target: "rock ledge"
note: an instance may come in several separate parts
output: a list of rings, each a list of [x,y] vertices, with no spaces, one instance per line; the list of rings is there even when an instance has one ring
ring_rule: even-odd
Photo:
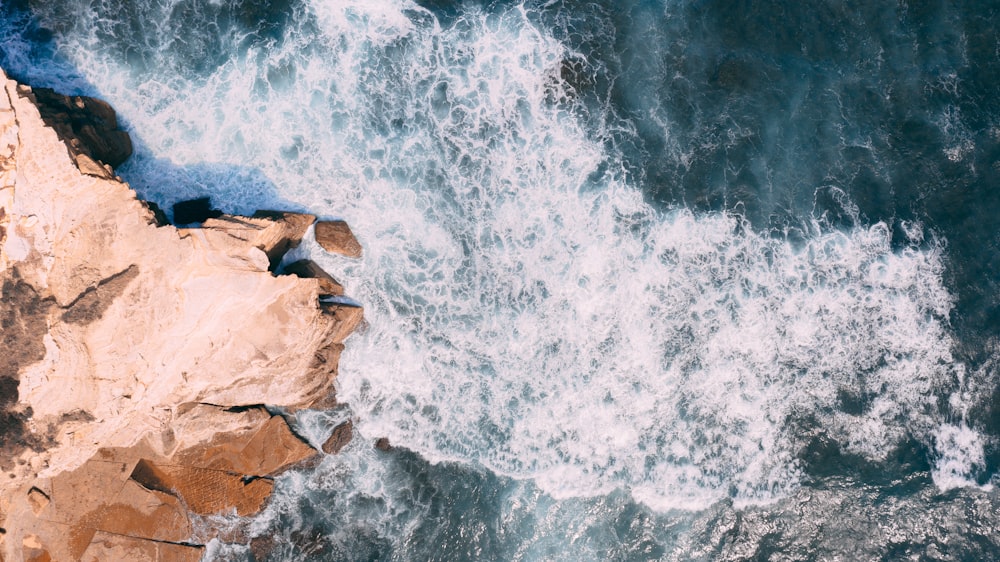
[[[319,453],[292,432],[285,419],[260,405],[261,401],[290,410],[328,404],[343,341],[362,319],[362,309],[320,300],[320,295],[343,294],[343,287],[311,262],[297,264],[287,276],[273,274],[285,251],[297,245],[316,219],[310,215],[263,210],[252,217],[220,216],[197,228],[165,226],[162,211],[141,201],[112,171],[132,151],[128,135],[118,130],[114,111],[104,102],[20,86],[0,72],[0,323],[3,351],[0,355],[0,561],[83,560],[198,560],[208,539],[241,540],[240,529],[206,529],[191,522],[204,515],[256,513],[268,499],[275,474],[310,461]],[[361,253],[348,239],[351,253]]]

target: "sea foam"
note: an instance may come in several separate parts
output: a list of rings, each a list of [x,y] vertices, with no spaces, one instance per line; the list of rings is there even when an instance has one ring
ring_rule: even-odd
[[[608,110],[583,103],[560,73],[568,57],[581,58],[536,24],[532,11],[520,5],[491,12],[470,7],[445,24],[411,2],[291,3],[283,32],[265,37],[226,21],[224,4],[209,4],[192,16],[174,2],[146,0],[133,28],[97,14],[79,19],[58,6],[41,7],[43,23],[59,28],[59,51],[118,108],[138,142],[136,157],[120,171],[142,195],[167,206],[180,199],[210,193],[227,212],[245,212],[281,204],[348,219],[366,249],[360,263],[327,256],[308,244],[299,252],[340,273],[352,297],[366,306],[367,330],[348,341],[337,396],[350,405],[362,434],[385,436],[435,462],[453,460],[532,482],[556,498],[624,491],[656,509],[700,508],[725,497],[752,504],[784,496],[803,478],[799,455],[808,439],[801,426],[820,427],[841,449],[877,461],[912,437],[939,451],[935,477],[944,488],[979,461],[975,431],[946,424],[936,399],[959,385],[947,324],[952,300],[943,283],[942,244],[914,224],[905,225],[911,243],[893,249],[890,227],[880,222],[837,230],[810,216],[802,219],[803,238],[756,231],[738,215],[652,207],[632,182],[606,131],[628,129],[625,122],[592,127]],[[215,32],[215,44],[182,44],[191,25],[199,35]],[[127,66],[115,53],[134,54]]]

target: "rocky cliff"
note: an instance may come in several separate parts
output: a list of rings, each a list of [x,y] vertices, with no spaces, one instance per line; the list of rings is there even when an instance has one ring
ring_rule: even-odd
[[[259,509],[271,491],[271,476],[317,454],[261,403],[296,410],[328,399],[343,341],[361,320],[360,308],[319,302],[322,295],[341,294],[344,288],[312,263],[299,263],[285,276],[273,272],[282,255],[310,232],[314,216],[264,211],[252,217],[220,216],[194,228],[175,228],[116,176],[111,166],[127,157],[131,147],[107,105],[90,98],[72,98],[16,84],[0,72],[0,338],[0,560],[198,560],[203,543],[220,531],[191,526],[198,516],[222,513],[250,514]],[[357,255],[360,248],[350,235],[343,253]]]

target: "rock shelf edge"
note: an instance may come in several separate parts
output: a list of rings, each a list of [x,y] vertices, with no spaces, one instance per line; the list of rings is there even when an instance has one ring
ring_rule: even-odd
[[[246,543],[245,528],[204,525],[214,515],[254,515],[266,504],[278,473],[307,465],[322,454],[296,435],[283,417],[272,412],[333,405],[332,387],[344,341],[362,321],[363,309],[320,298],[343,295],[344,287],[313,262],[296,262],[283,276],[273,273],[284,254],[312,230],[314,215],[263,210],[250,217],[220,215],[194,228],[174,228],[154,205],[142,201],[113,171],[133,150],[128,135],[118,129],[113,109],[101,100],[33,89],[10,80],[0,72],[0,447],[0,562],[70,560],[199,561],[209,539]],[[335,233],[342,254],[360,256],[360,248],[346,224],[318,227]]]

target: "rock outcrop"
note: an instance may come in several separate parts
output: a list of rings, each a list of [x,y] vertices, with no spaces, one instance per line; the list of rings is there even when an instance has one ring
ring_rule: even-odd
[[[329,402],[343,341],[362,320],[362,309],[319,298],[343,293],[343,287],[314,264],[298,264],[288,276],[273,274],[286,250],[298,244],[316,219],[310,215],[265,211],[251,217],[222,216],[206,220],[200,228],[175,228],[114,175],[111,166],[126,158],[132,144],[120,135],[113,110],[101,101],[31,90],[0,73],[0,339],[0,560],[197,560],[214,532],[192,524],[200,515],[256,513],[270,495],[274,476],[319,454],[260,403],[293,410]]]
[[[355,237],[349,226],[345,221],[322,221],[316,224],[315,231],[315,236],[316,240],[326,251],[343,255],[348,257],[359,258],[362,256],[362,247]]]
[[[111,177],[114,167],[126,161],[133,151],[131,140],[127,133],[118,128],[117,115],[111,106],[102,100],[83,96],[66,96],[45,88],[37,88],[32,90],[22,89],[22,94],[31,98],[38,109],[42,118],[60,137],[80,170],[85,173],[102,177]]]

